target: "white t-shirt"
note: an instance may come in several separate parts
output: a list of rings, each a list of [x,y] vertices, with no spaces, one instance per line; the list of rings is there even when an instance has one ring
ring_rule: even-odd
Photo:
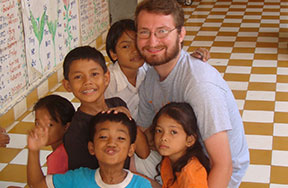
[[[115,64],[111,64],[108,68],[110,72],[110,82],[104,94],[105,98],[118,97],[119,97],[126,102],[127,106],[128,107],[133,118],[134,119],[136,120],[138,112],[139,97],[138,92],[139,87],[142,82],[145,78],[147,66],[146,64],[139,68],[137,76],[136,85],[136,87],[129,83],[128,79],[122,71],[117,61]]]

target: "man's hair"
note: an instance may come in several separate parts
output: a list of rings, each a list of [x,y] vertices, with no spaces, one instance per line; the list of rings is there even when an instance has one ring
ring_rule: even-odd
[[[117,122],[121,123],[128,128],[130,139],[130,144],[132,144],[135,142],[137,133],[137,128],[136,123],[133,119],[129,119],[125,113],[119,112],[116,115],[113,110],[109,113],[103,113],[101,112],[94,116],[90,122],[89,141],[93,142],[94,137],[96,130],[97,125],[98,125],[101,123],[108,121],[113,122]]]
[[[58,95],[48,95],[38,100],[36,104],[34,105],[33,110],[34,111],[38,110],[39,109],[46,109],[49,113],[51,117],[54,121],[58,123],[60,120],[61,125],[65,126],[68,123],[72,121],[72,118],[75,112],[75,111],[74,107],[70,101],[65,98]]]
[[[136,32],[135,22],[133,20],[129,19],[124,19],[116,22],[111,26],[108,32],[106,40],[106,51],[110,59],[114,64],[116,61],[112,59],[110,52],[111,49],[112,51],[112,52],[116,53],[116,46],[119,39],[123,34],[123,33],[128,31],[132,31]]]
[[[179,33],[184,25],[184,12],[182,8],[176,0],[144,0],[138,5],[136,9],[135,14],[136,28],[137,26],[138,16],[141,11],[146,11],[150,13],[160,14],[167,15],[172,15],[173,19],[174,17],[175,26],[177,29]]]
[[[77,47],[69,52],[66,56],[64,60],[63,67],[64,80],[69,80],[69,77],[70,67],[73,61],[82,59],[93,60],[94,62],[99,64],[102,68],[105,74],[107,72],[107,68],[106,64],[105,59],[101,52],[94,48],[89,46],[80,46],[82,47]]]

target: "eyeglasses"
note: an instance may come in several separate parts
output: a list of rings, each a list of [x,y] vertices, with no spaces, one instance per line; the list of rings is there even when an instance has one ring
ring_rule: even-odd
[[[151,30],[146,29],[142,29],[137,32],[137,37],[139,37],[141,39],[146,39],[150,38],[151,34],[153,33],[155,37],[158,37],[156,38],[161,39],[167,37],[169,34],[171,32],[177,28],[176,26],[174,29],[170,29],[170,30],[166,28],[159,28],[155,30],[157,31],[153,32],[149,31]]]

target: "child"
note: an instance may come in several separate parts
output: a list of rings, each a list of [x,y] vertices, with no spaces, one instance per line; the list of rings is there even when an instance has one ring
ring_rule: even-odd
[[[73,106],[70,101],[60,96],[56,95],[49,95],[42,98],[34,105],[33,111],[35,112],[35,128],[30,132],[38,132],[38,129],[45,128],[46,138],[39,139],[35,143],[35,139],[29,135],[28,138],[28,147],[29,151],[28,160],[28,166],[31,160],[37,159],[39,166],[39,152],[41,147],[50,145],[54,151],[47,157],[47,174],[65,173],[68,169],[68,157],[63,145],[63,141],[62,141],[64,134],[69,126],[75,111]],[[31,180],[31,176],[29,174],[29,168],[28,170],[28,182],[32,181]]]
[[[156,115],[153,120],[154,141],[156,149],[163,157],[161,164],[161,176],[163,183],[163,188],[175,188],[198,187],[205,188],[203,187],[208,187],[207,180],[207,175],[210,169],[209,159],[207,157],[204,152],[201,144],[202,140],[198,129],[196,117],[192,108],[188,103],[177,103],[173,102],[164,106]]]
[[[138,92],[139,87],[146,75],[147,65],[139,54],[136,47],[136,31],[135,22],[130,19],[124,19],[114,23],[110,28],[106,40],[106,52],[113,64],[108,67],[110,71],[111,77],[109,85],[105,92],[105,96],[106,98],[118,96],[126,102],[129,109],[133,118],[136,119],[138,112],[139,97]],[[204,61],[208,60],[210,56],[209,52],[205,48],[201,48],[192,53],[191,55]]]
[[[110,78],[110,74],[107,68],[103,55],[97,50],[89,46],[82,46],[74,49],[68,53],[64,60],[63,68],[64,76],[63,85],[67,91],[72,92],[76,98],[80,100],[80,105],[73,118],[70,126],[64,137],[64,145],[68,155],[68,169],[76,169],[82,167],[88,167],[92,169],[98,168],[97,159],[89,153],[87,146],[89,139],[88,137],[89,133],[89,123],[93,116],[102,111],[117,107],[117,111],[129,114],[129,112],[124,101],[119,98],[104,99],[104,92],[109,83]],[[149,151],[148,146],[143,145],[143,147],[138,147],[136,151],[139,156],[145,157]],[[138,131],[137,141],[147,143],[141,139],[146,139],[144,134]]]
[[[99,113],[93,117],[90,123],[88,149],[90,154],[98,158],[99,168],[95,170],[83,167],[75,170],[70,170],[65,174],[48,175],[45,180],[45,178],[41,172],[40,166],[36,159],[30,163],[28,163],[28,175],[31,175],[33,181],[28,182],[31,187],[100,187],[107,187],[105,188],[113,187],[122,188],[126,187],[137,188],[147,188],[151,187],[150,182],[141,176],[136,175],[129,171],[123,169],[126,158],[133,155],[135,147],[135,143],[137,130],[135,121],[129,119],[124,113],[120,112],[118,114],[112,113]],[[44,131],[36,133],[30,133],[29,137],[33,137],[35,142],[42,137],[47,137],[47,134],[42,134]]]

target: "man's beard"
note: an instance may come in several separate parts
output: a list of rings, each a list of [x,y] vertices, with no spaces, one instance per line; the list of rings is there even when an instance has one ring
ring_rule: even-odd
[[[140,50],[138,50],[138,51],[145,61],[147,63],[152,66],[157,66],[165,64],[169,62],[175,58],[176,58],[179,53],[179,37],[177,37],[177,39],[175,43],[171,48],[169,52],[167,49],[167,46],[159,46],[157,47],[161,47],[159,48],[164,47],[165,52],[164,54],[160,56],[154,55],[148,57],[148,55],[142,54]]]

